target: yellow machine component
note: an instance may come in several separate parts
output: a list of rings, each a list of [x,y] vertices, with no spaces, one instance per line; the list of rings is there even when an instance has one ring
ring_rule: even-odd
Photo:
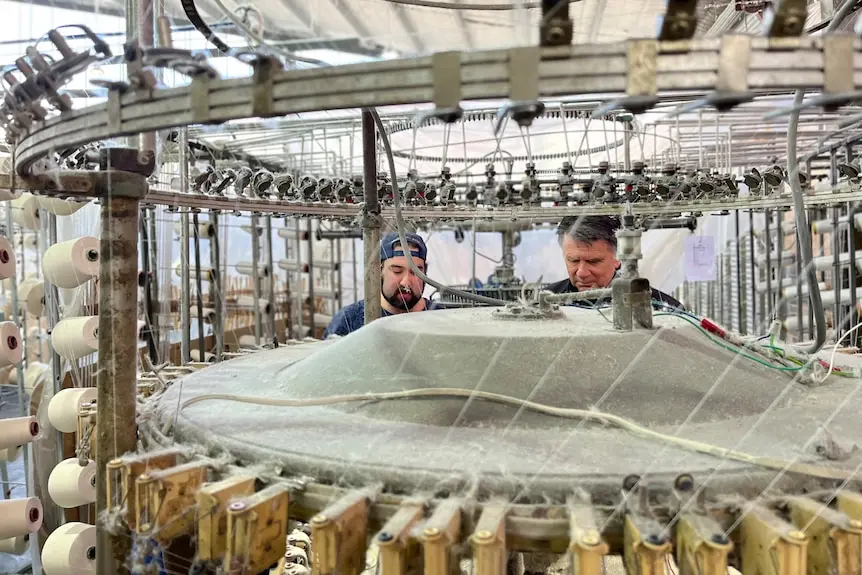
[[[191,462],[179,466],[147,472],[138,477],[135,483],[136,533],[147,534],[160,541],[165,542],[179,536],[191,533],[195,524],[195,514],[196,494],[199,489],[208,479],[210,467],[209,462]]]
[[[414,572],[417,568],[417,564],[421,564],[422,554],[420,553],[419,542],[412,532],[414,528],[424,517],[425,506],[423,501],[408,500],[403,503],[398,510],[386,523],[376,536],[376,542],[379,548],[378,557],[380,575],[406,575],[409,570]]]
[[[726,575],[728,567],[728,556],[734,547],[717,521],[705,514],[692,512],[682,514],[675,527],[676,560],[680,575]]]
[[[624,559],[627,571],[641,575],[665,575],[668,556],[672,548],[671,542],[662,533],[662,526],[652,518],[632,513],[626,513],[624,528]]]
[[[747,510],[741,524],[742,556],[742,572],[746,575],[802,575],[806,574],[808,540],[803,532],[763,507],[756,506]]]
[[[276,484],[245,498],[229,503],[227,515],[227,540],[226,571],[232,575],[251,575],[263,572],[275,566],[285,553],[288,524],[289,489],[287,485]]]
[[[862,521],[862,494],[848,491],[839,491],[837,498],[837,506],[838,510],[844,513],[853,519]]]
[[[231,499],[244,497],[254,493],[255,478],[250,476],[235,476],[224,480],[202,486],[197,493],[197,510],[198,556],[201,561],[212,561],[221,560],[227,555],[227,512],[228,504]]]
[[[470,539],[474,552],[474,571],[476,575],[498,575],[506,572],[508,558],[506,544],[506,518],[508,509],[505,500],[486,504]]]
[[[862,521],[851,518],[846,514],[827,507],[816,501],[801,497],[788,498],[791,520],[794,525],[805,533],[809,540],[807,555],[809,573],[823,574],[858,575],[862,572]]]
[[[312,539],[312,563],[314,575],[334,575],[359,575],[365,568],[369,506],[369,490],[357,490],[349,493],[332,505],[311,519]]]
[[[425,523],[422,534],[424,562],[424,575],[459,575],[461,572],[459,564],[461,528],[462,522],[461,500],[455,499],[448,499],[443,501],[436,507],[431,516]]]
[[[603,559],[609,550],[609,546],[603,541],[592,506],[584,504],[570,504],[569,509],[570,537],[569,549],[573,575],[600,575],[604,573]]]
[[[146,473],[176,466],[179,458],[184,452],[178,447],[149,453],[126,456],[111,461],[106,465],[107,473],[106,491],[109,510],[120,510],[125,506],[125,512],[124,517],[130,529],[135,530],[137,517],[136,506],[136,500],[134,490],[137,478]]]

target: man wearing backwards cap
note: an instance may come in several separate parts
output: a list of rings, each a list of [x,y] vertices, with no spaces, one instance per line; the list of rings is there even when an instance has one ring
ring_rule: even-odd
[[[422,296],[425,285],[410,269],[400,241],[398,233],[391,233],[383,238],[380,245],[381,275],[381,290],[380,297],[383,316],[412,312],[424,311],[431,308],[431,302]],[[333,335],[343,336],[364,326],[365,301],[361,300],[343,308],[335,315],[324,333],[324,338]],[[416,233],[406,233],[406,237],[413,261],[419,270],[426,272],[426,265],[427,248],[423,239]]]

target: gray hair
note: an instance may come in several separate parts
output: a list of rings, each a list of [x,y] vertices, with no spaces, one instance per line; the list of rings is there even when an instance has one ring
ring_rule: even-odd
[[[560,223],[557,229],[558,240],[561,244],[565,236],[581,242],[590,243],[600,240],[606,241],[616,249],[617,245],[616,232],[620,226],[619,219],[611,216],[566,216]]]

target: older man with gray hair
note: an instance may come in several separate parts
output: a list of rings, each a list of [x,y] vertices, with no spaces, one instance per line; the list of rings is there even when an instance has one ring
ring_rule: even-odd
[[[568,293],[609,287],[619,271],[621,264],[617,256],[617,242],[616,233],[620,226],[619,219],[608,216],[565,217],[556,229],[568,274],[568,278],[546,286],[545,290],[554,293]],[[683,305],[673,297],[653,288],[652,295],[654,306],[659,306],[684,309]]]

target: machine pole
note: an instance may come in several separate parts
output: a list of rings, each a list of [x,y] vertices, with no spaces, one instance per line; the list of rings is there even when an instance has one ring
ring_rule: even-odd
[[[137,433],[135,422],[136,418],[137,314],[138,235],[139,199],[112,195],[101,198],[101,248],[99,306],[99,347],[97,381],[97,444],[96,448],[97,482],[96,514],[99,518],[108,509],[106,466],[113,459],[135,450]],[[96,549],[98,575],[111,575],[128,572],[126,564],[131,551],[131,540],[126,532],[113,533],[99,524]]]
[[[380,209],[377,191],[376,130],[374,119],[370,111],[362,110],[362,117],[364,211],[363,236],[365,264],[364,295],[365,300],[364,321],[366,325],[381,316],[380,292],[381,273],[379,255],[380,231]],[[391,182],[393,193],[399,193],[397,182]]]

